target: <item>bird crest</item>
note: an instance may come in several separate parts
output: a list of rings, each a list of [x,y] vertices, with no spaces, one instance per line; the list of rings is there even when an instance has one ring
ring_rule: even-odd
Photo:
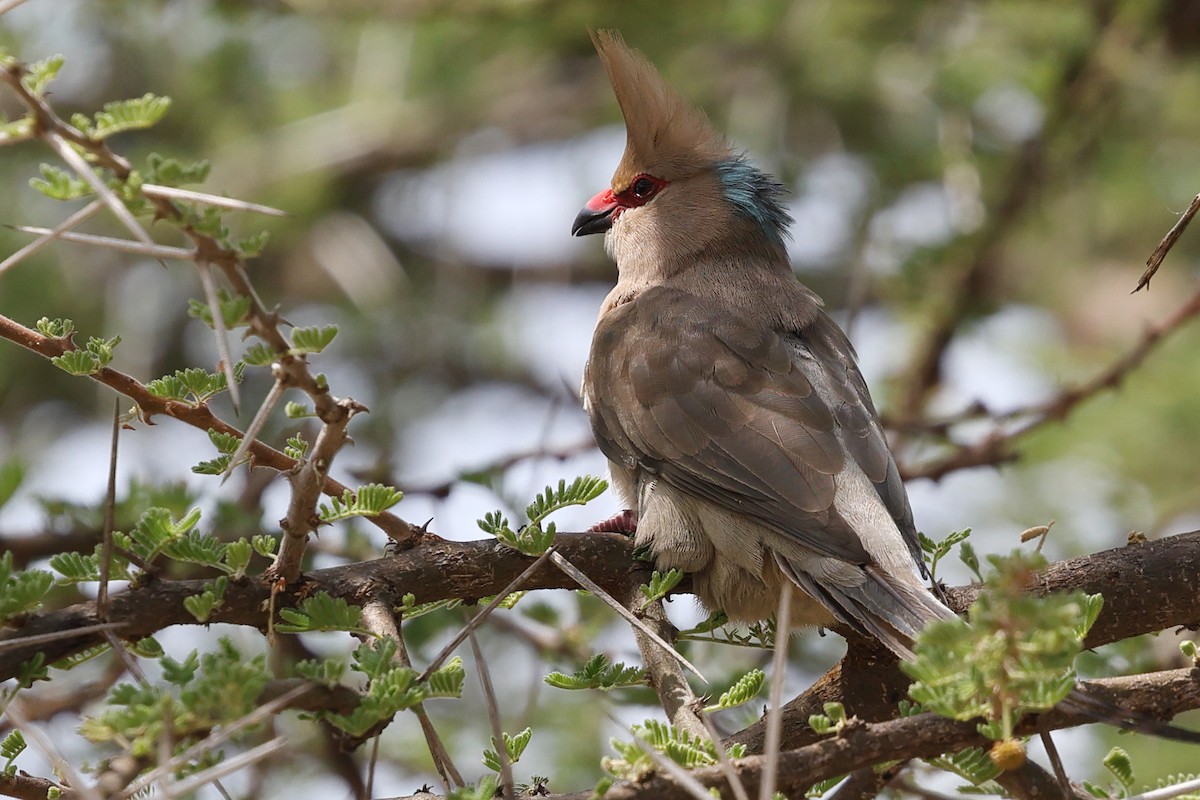
[[[730,157],[730,149],[723,136],[716,131],[702,111],[686,103],[666,82],[657,70],[643,54],[629,47],[616,31],[600,30],[592,32],[592,39],[609,78],[626,124],[626,149],[612,180],[612,190],[618,193],[624,190],[638,174],[647,173],[665,180],[678,180]]]

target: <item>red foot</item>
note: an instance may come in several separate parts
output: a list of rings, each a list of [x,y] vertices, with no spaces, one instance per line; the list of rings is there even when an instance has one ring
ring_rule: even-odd
[[[612,532],[632,535],[637,532],[638,517],[635,511],[627,509],[588,528],[588,532]]]

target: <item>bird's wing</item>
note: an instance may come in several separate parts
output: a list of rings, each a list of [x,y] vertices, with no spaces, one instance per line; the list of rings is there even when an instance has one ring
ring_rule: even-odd
[[[709,308],[690,294],[658,287],[607,313],[597,327],[588,369],[587,388],[594,430],[602,450],[611,460],[648,473],[684,491],[736,513],[749,515],[768,527],[795,538],[814,552],[861,565],[871,560],[860,538],[835,509],[835,477],[853,460],[871,480],[903,533],[915,547],[911,510],[848,342],[824,314],[805,332],[786,335]]]

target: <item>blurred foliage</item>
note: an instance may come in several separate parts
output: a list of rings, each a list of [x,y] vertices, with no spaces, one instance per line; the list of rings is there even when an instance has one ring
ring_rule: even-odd
[[[171,110],[154,129],[115,134],[111,145],[140,165],[153,154],[213,164],[204,189],[286,209],[288,218],[232,218],[235,239],[267,229],[271,240],[250,268],[260,294],[298,325],[339,325],[334,389],[370,404],[373,413],[354,422],[359,454],[375,464],[362,479],[411,488],[392,479],[423,422],[466,388],[508,383],[539,397],[565,398],[563,381],[546,378],[512,314],[513,300],[532,287],[554,291],[533,297],[565,302],[571,289],[611,283],[614,271],[595,241],[547,259],[500,254],[484,265],[442,238],[397,224],[436,176],[458,178],[481,157],[540,143],[539,158],[619,118],[586,34],[587,27],[617,27],[726,132],[795,189],[800,206],[832,198],[795,236],[801,251],[815,223],[846,232],[820,255],[800,260],[801,276],[839,310],[853,294],[856,272],[868,276],[868,310],[886,310],[888,338],[903,342],[923,330],[952,277],[984,253],[989,260],[972,292],[962,332],[1002,351],[994,323],[1014,309],[1033,309],[1036,330],[1018,342],[1017,367],[1043,390],[1100,370],[1187,292],[1200,237],[1185,234],[1148,293],[1129,297],[1143,261],[1200,185],[1200,22],[1186,0],[929,2],[798,0],[689,0],[688,5],[627,0],[259,0],[252,2],[31,0],[2,19],[0,45],[23,60],[67,56],[50,98],[61,115],[92,114],[112,99],[170,95]],[[1004,469],[1003,493],[967,506],[958,527],[1018,532],[1033,520],[1059,519],[1051,544],[1060,554],[1122,543],[1127,528],[1174,529],[1197,513],[1194,454],[1200,446],[1200,380],[1190,358],[1200,334],[1190,329],[1161,348],[1121,391],[1086,403],[1065,425],[1047,427],[1029,441],[1022,464]],[[216,363],[209,332],[187,313],[188,299],[203,296],[191,267],[159,265],[59,242],[0,276],[0,312],[30,326],[40,317],[68,317],[100,342],[122,336],[113,365],[144,380]],[[0,455],[18,454],[29,471],[54,444],[107,417],[110,397],[14,345],[0,346]],[[565,693],[539,694],[541,669],[500,633],[484,629],[481,642],[530,674],[520,720],[555,738],[554,778],[556,788],[587,784],[601,755],[599,703]],[[510,614],[557,629],[563,649],[538,655],[570,671],[615,628],[608,610],[594,600],[530,602]],[[50,226],[66,214],[31,186],[48,151],[29,145],[3,148],[0,222]],[[454,224],[484,231],[491,212],[537,205],[535,176],[512,170]],[[151,505],[182,514],[194,501],[190,489],[137,486],[123,489],[116,527],[126,529]],[[213,523],[235,537],[260,532],[262,479],[250,479],[237,503],[222,499]],[[531,255],[542,225],[566,232],[578,205],[597,189],[575,173],[555,176],[579,197],[528,224]],[[759,651],[689,642],[688,657],[715,662],[731,677],[761,664]],[[405,631],[419,658],[436,651],[441,633],[461,618],[445,609],[406,623]],[[409,731],[391,731],[383,754],[408,771],[428,773],[422,745]],[[96,528],[103,515],[88,504],[50,501],[50,529]],[[320,542],[321,557],[364,558],[380,547],[359,529],[341,543]],[[903,352],[888,363],[874,392],[883,407],[906,378]],[[951,371],[935,406],[951,411],[974,398]],[[0,227],[0,253],[16,251],[28,236]],[[854,167],[821,181],[819,168],[840,156]],[[267,430],[281,445],[296,423],[279,418]],[[477,734],[459,720],[438,720],[465,742]],[[397,179],[417,199],[398,204],[392,192]],[[87,229],[118,236],[116,224],[97,219]],[[590,315],[562,337],[589,337]],[[247,375],[249,395],[266,391],[263,376]],[[1155,744],[1138,769],[1154,774]],[[0,95],[0,112],[19,113],[11,97]],[[1100,508],[1106,530],[1087,530]],[[85,468],[103,471],[106,453]]]

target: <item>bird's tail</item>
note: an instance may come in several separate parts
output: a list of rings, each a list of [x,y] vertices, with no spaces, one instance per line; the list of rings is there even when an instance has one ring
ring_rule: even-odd
[[[798,587],[820,602],[840,620],[864,635],[877,639],[902,660],[913,659],[913,642],[923,628],[934,621],[957,618],[956,614],[923,586],[914,586],[896,579],[877,567],[869,565],[863,569],[868,580],[853,586],[818,582],[810,575],[796,568],[782,557],[777,557],[780,568]],[[1200,733],[1172,725],[1146,713],[1123,708],[1118,704],[1096,697],[1076,688],[1057,706],[1062,710],[1082,715],[1093,721],[1170,740],[1200,744]]]

